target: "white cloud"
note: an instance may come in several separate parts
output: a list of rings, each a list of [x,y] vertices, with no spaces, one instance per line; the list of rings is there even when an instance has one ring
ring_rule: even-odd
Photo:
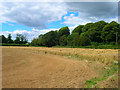
[[[118,17],[114,18],[112,18],[106,21],[110,22],[113,21],[119,22],[118,21]]]
[[[65,3],[59,3],[55,2],[57,3],[51,2],[52,3],[45,2],[47,3],[43,2],[18,2],[14,3],[12,2],[9,2],[5,3],[0,3],[0,11],[1,23],[5,23],[7,21],[14,22],[25,25],[26,26],[38,28],[45,28],[47,27],[46,24],[47,23],[49,22],[61,20],[61,17],[66,14],[67,11],[66,10]],[[63,8],[64,6],[64,10]]]
[[[68,24],[66,25],[71,25],[72,24],[73,25],[80,24],[81,18],[80,18],[76,16],[73,15],[75,14],[70,14],[70,16],[64,16],[65,21],[62,23]]]
[[[83,19],[79,16],[81,15],[77,16],[73,15],[75,14],[70,14],[70,16],[64,16],[65,21],[63,23],[67,24],[68,25],[85,25],[87,23],[92,22],[85,19]]]
[[[99,20],[95,17],[90,17],[88,18],[95,20]]]

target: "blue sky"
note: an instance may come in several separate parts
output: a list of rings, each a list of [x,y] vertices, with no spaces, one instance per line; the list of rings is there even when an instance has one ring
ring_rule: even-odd
[[[116,2],[43,2],[45,3],[41,2],[38,3],[34,2],[0,2],[0,16],[1,18],[0,23],[2,26],[2,30],[0,34],[2,34],[6,36],[6,38],[9,33],[11,34],[13,39],[15,39],[17,33],[19,33],[27,36],[27,37],[30,42],[33,38],[37,38],[39,36],[37,35],[43,34],[52,30],[59,30],[61,27],[68,26],[71,32],[77,25],[84,25],[87,23],[92,22],[96,22],[102,20],[107,21],[105,22],[118,21],[118,3]]]
[[[8,31],[12,32],[16,30],[20,30],[18,29],[23,30],[28,30],[29,31],[33,28],[25,26],[21,24],[17,24],[16,22],[8,22],[6,23],[2,23],[2,31]]]

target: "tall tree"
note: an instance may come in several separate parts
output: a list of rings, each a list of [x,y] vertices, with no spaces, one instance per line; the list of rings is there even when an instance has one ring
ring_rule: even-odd
[[[102,34],[101,32],[101,37],[105,43],[114,42],[116,42],[116,38],[119,37],[118,38],[120,37],[119,33],[120,35],[120,31],[119,24],[117,22],[113,21],[112,22],[106,25],[103,29]],[[116,34],[118,34],[118,36],[116,37]]]
[[[103,31],[101,30],[105,27],[104,26],[108,24],[109,23],[107,23],[104,21],[99,21],[95,23],[94,22],[94,27],[98,28],[97,29],[97,31]]]
[[[86,46],[92,44],[89,42],[91,42],[89,38],[86,36],[82,36],[84,37],[80,37],[80,45],[82,46]]]
[[[38,46],[39,44],[38,39],[36,39],[34,38],[31,43],[32,46]]]
[[[73,33],[67,37],[67,42],[69,46],[79,46],[79,34],[77,33]]]
[[[0,36],[0,41],[3,43],[7,43],[7,38],[3,35]]]
[[[58,33],[60,37],[64,35],[68,36],[70,33],[70,31],[68,27],[67,26],[65,27],[61,27],[63,28],[59,29]]]
[[[60,37],[59,42],[60,45],[63,46],[67,45],[67,39],[66,35],[64,35]]]
[[[18,34],[17,33],[16,38],[14,41],[16,44],[20,44],[20,36],[22,35]]]
[[[88,23],[82,28],[82,32],[84,32],[88,31],[89,28],[93,27],[93,23]]]
[[[38,44],[39,46],[43,46],[43,34],[40,34],[38,38]]]
[[[57,31],[51,31],[43,35],[43,45],[50,47],[53,46],[58,45],[58,40],[59,40]]]
[[[99,21],[95,23],[89,23],[85,25],[82,29],[82,33],[86,32],[87,34],[88,32],[88,36],[91,41],[92,42],[96,42],[101,43],[102,42],[101,33],[105,25],[107,25],[107,23],[103,21]]]
[[[80,45],[82,46],[86,46],[91,44],[91,41],[89,37],[89,33],[87,32],[83,32],[82,34],[81,32],[80,39]]]
[[[76,27],[72,32],[73,33],[78,33],[80,35],[82,33],[82,29],[84,26],[85,25],[80,25]]]
[[[26,38],[26,37],[21,34],[17,34],[16,37],[17,38],[13,41],[17,44],[24,44],[28,42]]]
[[[12,37],[11,34],[9,34],[7,39],[8,43],[13,43]]]
[[[90,42],[100,42],[98,43],[102,42],[101,36],[101,32],[100,30],[99,32],[97,27],[92,27],[94,28],[91,28],[87,31],[89,39],[92,41]]]

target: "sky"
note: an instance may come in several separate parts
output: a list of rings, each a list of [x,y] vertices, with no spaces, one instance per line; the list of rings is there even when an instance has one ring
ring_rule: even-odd
[[[71,0],[72,1],[63,0],[60,2],[52,2],[45,0],[45,2],[37,2],[33,1],[29,2],[20,0],[16,1],[14,0],[14,3],[12,0],[11,2],[5,1],[7,2],[1,1],[0,4],[0,27],[1,25],[0,31],[0,35],[4,35],[7,37],[8,33],[12,35],[12,39],[15,39],[17,33],[22,34],[26,36],[30,43],[33,38],[37,38],[40,34],[44,34],[52,30],[53,31],[58,30],[63,27],[68,26],[71,32],[76,26],[81,25],[85,25],[86,23],[95,22],[102,20],[106,21],[107,22],[115,21],[118,22],[118,1],[116,0],[112,0],[112,2],[110,2],[107,0],[103,2],[92,0],[93,1],[86,0],[86,2],[77,2],[79,1],[74,2]]]

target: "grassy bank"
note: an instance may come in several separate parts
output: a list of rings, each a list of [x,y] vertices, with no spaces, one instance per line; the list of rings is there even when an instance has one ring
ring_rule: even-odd
[[[111,66],[106,67],[104,69],[101,70],[102,72],[99,73],[101,75],[99,77],[97,77],[90,80],[87,80],[85,84],[87,85],[85,86],[86,88],[98,88],[101,87],[104,88],[104,87],[108,87],[107,85],[108,85],[108,83],[112,82],[111,83],[117,83],[118,81],[117,81],[117,78],[118,78],[118,66],[117,65],[111,65]],[[104,84],[103,83],[104,83]],[[106,84],[105,84],[106,83]],[[102,85],[103,84],[103,85]]]

